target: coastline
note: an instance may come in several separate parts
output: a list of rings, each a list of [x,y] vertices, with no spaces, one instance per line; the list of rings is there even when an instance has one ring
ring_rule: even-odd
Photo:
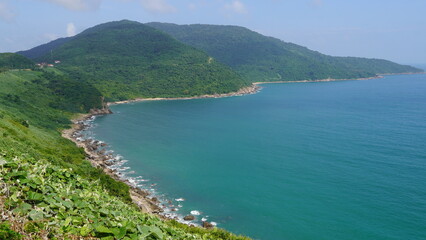
[[[123,178],[120,171],[113,167],[120,164],[116,156],[105,150],[106,144],[97,140],[84,138],[82,133],[91,126],[91,122],[97,116],[107,115],[112,113],[108,106],[112,105],[136,102],[145,101],[172,100],[184,100],[210,98],[219,98],[237,96],[241,96],[250,94],[254,94],[260,91],[261,87],[253,84],[252,86],[241,88],[239,91],[230,93],[222,94],[204,95],[191,97],[177,98],[141,98],[130,100],[106,103],[102,109],[92,109],[88,114],[78,114],[71,120],[72,122],[71,128],[62,130],[61,133],[63,137],[72,141],[79,147],[83,148],[86,154],[86,158],[91,164],[94,167],[102,169],[105,173],[114,179],[126,183],[130,188],[130,195],[134,204],[135,204],[145,213],[153,214],[163,219],[169,219],[180,220],[175,216],[164,214],[164,208],[161,203],[156,197],[152,197],[151,193],[138,187],[128,179]],[[210,222],[203,221],[201,227],[210,228],[215,227]],[[184,218],[185,224],[194,225],[194,223],[185,220],[187,216]]]
[[[325,82],[344,81],[351,81],[358,80],[356,81],[365,80],[369,80],[374,79],[383,78],[382,74],[378,75],[373,77],[361,78],[341,79],[334,79],[330,78],[326,79],[310,80],[305,80],[287,81],[278,81],[260,82],[255,82],[252,84],[257,85],[265,84],[278,83],[306,83]]]
[[[84,138],[82,132],[88,129],[91,125],[91,121],[97,116],[112,114],[108,106],[112,105],[146,101],[173,100],[185,100],[211,98],[219,98],[236,96],[240,96],[258,93],[261,89],[260,84],[279,83],[299,83],[324,82],[354,80],[366,80],[384,78],[383,74],[374,77],[353,79],[329,79],[311,80],[289,81],[255,82],[251,86],[243,88],[236,92],[222,94],[204,95],[191,97],[173,98],[140,98],[129,100],[106,103],[102,109],[92,109],[88,114],[80,114],[71,120],[72,124],[71,128],[62,131],[62,136],[74,142],[79,147],[83,148],[86,154],[86,159],[91,163],[93,167],[100,168],[107,174],[116,180],[126,183],[130,188],[130,195],[134,203],[140,208],[142,212],[153,214],[163,219],[171,219],[180,220],[175,216],[165,215],[161,203],[157,198],[152,196],[150,192],[143,190],[127,179],[123,178],[120,172],[113,168],[118,161],[114,155],[105,150],[106,144],[97,140]],[[203,222],[202,226],[210,228],[214,226],[207,222]],[[186,221],[187,224],[194,225],[191,221]],[[424,73],[404,73],[407,74],[426,74]],[[399,74],[386,74],[389,75],[401,75]]]
[[[254,94],[261,90],[261,87],[256,85],[257,84],[253,84],[250,86],[242,88],[235,92],[219,94],[209,94],[190,97],[185,97],[163,98],[139,98],[128,100],[127,100],[112,102],[107,103],[107,106],[119,104],[131,103],[135,102],[148,101],[172,100],[188,100],[195,99],[216,98],[220,98],[237,96],[241,96],[245,95]]]
[[[148,198],[149,193],[135,186],[127,180],[121,178],[119,172],[116,171],[110,168],[111,164],[115,157],[104,150],[105,144],[101,142],[82,138],[82,132],[86,130],[90,125],[87,121],[93,120],[95,116],[110,114],[112,113],[109,109],[105,108],[100,110],[91,110],[90,113],[84,114],[80,114],[72,120],[72,124],[71,128],[62,131],[62,137],[63,137],[72,141],[79,147],[83,148],[86,154],[86,159],[90,162],[93,167],[100,168],[108,175],[114,179],[126,183],[130,188],[130,195],[134,203],[140,208],[142,212],[159,215],[162,210],[155,201],[155,199]]]

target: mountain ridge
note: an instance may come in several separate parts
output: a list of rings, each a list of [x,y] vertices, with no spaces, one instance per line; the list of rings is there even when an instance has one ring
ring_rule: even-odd
[[[391,73],[418,72],[421,70],[410,66],[404,66],[386,60],[351,57],[335,57],[326,55],[321,53],[293,43],[285,42],[276,38],[266,36],[243,27],[229,25],[225,26],[204,24],[197,24],[181,25],[166,23],[151,22],[147,24],[171,35],[182,42],[203,50],[214,57],[218,60],[230,66],[237,72],[253,82],[272,81],[278,81],[311,80],[333,78],[339,79],[348,78],[358,78],[371,77],[380,73]]]
[[[98,88],[109,101],[123,100],[136,98],[157,97],[188,97],[206,94],[216,94],[234,92],[250,84],[245,81],[229,67],[219,62],[213,60],[204,52],[182,43],[163,32],[138,22],[124,20],[101,24],[88,29],[70,39],[66,39],[64,43],[59,46],[55,45],[43,45],[43,56],[35,58],[36,61],[51,62],[58,60],[62,61],[56,67],[69,74],[74,78],[89,82]],[[28,56],[41,48],[36,48],[31,51],[19,53]]]

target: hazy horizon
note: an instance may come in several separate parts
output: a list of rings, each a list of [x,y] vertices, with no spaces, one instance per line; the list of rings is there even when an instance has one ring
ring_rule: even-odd
[[[297,1],[269,0],[260,2],[247,0],[185,0],[181,1],[173,0],[33,0],[29,1],[19,0],[0,0],[0,29],[4,34],[0,39],[0,52],[13,52],[29,49],[61,37],[72,36],[90,27],[106,22],[127,19],[143,23],[152,22],[164,22],[180,24],[203,24],[236,25],[248,28],[259,33],[281,39],[286,42],[291,42],[328,55],[337,56],[348,56],[386,59],[400,63],[413,65],[426,63],[426,20],[422,12],[426,7],[426,1],[418,0],[403,2],[395,0],[385,1],[378,0],[373,2],[364,0],[353,2],[346,2],[334,0],[311,0]]]

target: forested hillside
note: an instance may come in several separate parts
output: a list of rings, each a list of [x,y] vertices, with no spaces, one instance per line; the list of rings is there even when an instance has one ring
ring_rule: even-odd
[[[394,73],[419,72],[422,70],[407,66],[401,65],[385,60],[348,57],[334,57],[326,55],[292,43],[288,43],[275,38],[265,36],[245,28],[236,26],[202,25],[204,24],[184,25],[180,25],[165,23],[147,23],[147,25],[154,27],[167,33],[184,43],[203,50],[218,60],[230,66],[236,71],[248,80],[253,82],[262,81],[281,81],[304,80],[312,80],[332,78],[337,79],[371,77],[381,73]]]
[[[6,71],[6,70],[19,68],[22,69],[29,69],[34,67],[34,62],[29,59],[18,54],[10,53],[0,53],[0,72]]]
[[[34,58],[36,61],[53,63],[56,59],[62,62],[55,67],[69,74],[71,78],[87,82],[94,85],[108,100],[121,100],[139,97],[185,97],[205,94],[224,93],[235,91],[249,84],[230,68],[216,61],[203,52],[180,42],[160,31],[140,23],[124,20],[102,24],[86,30],[71,39],[65,40],[58,48],[57,41],[45,46],[21,53],[27,56],[37,56],[42,52],[46,53],[41,57]]]
[[[103,108],[102,95],[98,90],[88,83],[71,79],[65,73],[53,68],[19,69],[14,64],[14,68],[0,73],[0,239],[16,240],[21,239],[169,239],[248,239],[231,234],[221,229],[206,229],[184,225],[174,221],[162,220],[156,216],[144,213],[130,200],[129,188],[125,183],[116,181],[102,170],[91,166],[83,149],[78,147],[71,141],[62,137],[60,131],[70,127],[70,119],[81,113],[87,113],[91,108]],[[28,60],[22,62],[32,62]]]

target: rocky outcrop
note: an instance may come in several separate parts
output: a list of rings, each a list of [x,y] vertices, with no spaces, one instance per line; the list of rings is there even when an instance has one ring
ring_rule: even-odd
[[[103,107],[105,108],[97,109],[95,108],[90,110],[89,113],[91,116],[98,115],[112,114],[112,111],[107,107]]]
[[[185,221],[190,221],[195,220],[195,216],[191,215],[188,215],[183,218]]]
[[[205,228],[209,229],[214,227],[214,225],[206,221],[203,221],[202,226]]]

